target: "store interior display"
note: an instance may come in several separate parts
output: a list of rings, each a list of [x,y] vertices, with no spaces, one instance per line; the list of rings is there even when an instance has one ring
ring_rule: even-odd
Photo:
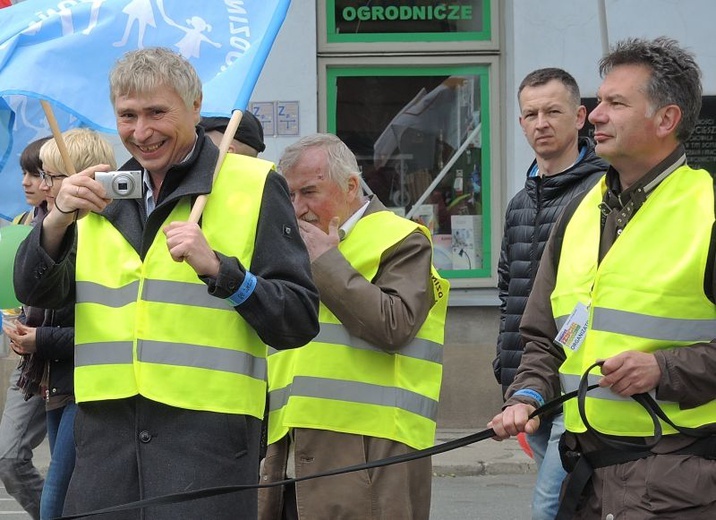
[[[436,266],[442,270],[472,270],[483,268],[483,192],[479,76],[417,76],[399,77],[378,77],[342,78],[339,83],[338,117],[339,137],[345,140],[357,156],[367,189],[392,210],[427,227],[433,236]],[[341,99],[352,95],[366,98],[366,109],[359,112],[341,111]],[[349,103],[357,104],[355,96]]]

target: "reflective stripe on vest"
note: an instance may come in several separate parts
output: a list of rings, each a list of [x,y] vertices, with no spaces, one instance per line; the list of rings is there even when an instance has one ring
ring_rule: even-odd
[[[321,325],[320,333],[312,341],[324,343],[347,345],[357,349],[362,349],[380,352],[385,352],[385,351],[356,336],[351,335],[345,327],[340,324],[325,323]],[[442,345],[426,339],[415,338],[411,343],[400,349],[399,353],[400,355],[437,363],[442,363]]]
[[[263,379],[266,375],[266,362],[265,358],[253,356],[245,352],[186,344],[137,340],[137,360],[143,362],[215,370],[248,376],[257,379]],[[76,355],[76,366],[106,365],[117,364],[133,364],[133,342],[105,342],[103,343],[82,344],[78,349]]]
[[[436,302],[414,340],[394,353],[389,353],[350,334],[334,315],[322,303],[319,315],[322,329],[312,343],[297,349],[271,352],[268,362],[270,399],[269,444],[278,441],[292,428],[298,427],[328,430],[390,439],[418,449],[433,446],[442,373],[442,347],[449,286],[433,268],[432,279]],[[338,248],[361,275],[370,280],[377,272],[382,254],[418,228],[429,237],[428,231],[387,211],[365,215]]]
[[[91,214],[78,222],[75,389],[78,402],[123,398],[138,394],[168,405],[187,409],[246,414],[262,418],[266,391],[266,347],[251,328],[227,301],[208,295],[207,287],[187,263],[173,261],[168,252],[164,233],[158,232],[143,261],[112,224],[100,215]],[[212,248],[238,260],[245,266],[251,265],[260,204],[270,163],[228,153],[202,216],[202,230]],[[191,200],[187,196],[177,203],[165,222],[188,220]],[[241,183],[235,182],[240,171]]]
[[[142,295],[142,300],[163,303],[181,304],[188,301],[197,306],[225,310],[227,306],[226,302],[207,293],[205,284],[188,283],[166,280],[144,280]],[[121,307],[135,301],[137,296],[139,282],[134,282],[124,287],[113,289],[91,282],[77,282],[76,286],[77,298],[77,303],[96,303],[112,307]]]
[[[297,396],[376,405],[399,408],[433,421],[437,416],[438,401],[404,389],[394,388],[360,382],[300,376],[296,376],[290,385],[281,389],[271,392],[270,405],[270,411],[278,410],[287,404],[290,396]]]
[[[601,218],[598,205],[606,188],[604,179],[586,195],[567,225],[558,266],[556,283],[551,300],[556,325],[561,326],[578,302],[589,306],[589,325],[583,344],[575,351],[565,348],[566,360],[559,369],[564,391],[575,388],[584,370],[598,359],[608,358],[628,350],[651,352],[710,341],[716,337],[716,306],[705,297],[703,284],[714,217],[714,199],[713,180],[707,172],[682,166],[669,175],[651,194],[614,243],[602,261],[598,263]],[[607,389],[589,391],[585,404],[590,425],[602,433],[626,436],[653,436],[653,421],[639,404],[630,399],[624,399]],[[704,405],[682,410],[676,402],[661,402],[662,408],[677,425],[696,428],[716,421],[716,400]],[[566,429],[575,432],[586,431],[574,399],[564,405]],[[672,428],[664,424],[664,433],[676,433]],[[596,381],[600,375],[595,371],[589,378]]]
[[[716,338],[716,322],[709,320],[699,320],[652,316],[614,309],[595,308],[592,314],[592,320],[591,329],[595,330],[659,340],[695,343],[706,338]],[[565,315],[555,319],[555,321],[559,330],[569,317]]]

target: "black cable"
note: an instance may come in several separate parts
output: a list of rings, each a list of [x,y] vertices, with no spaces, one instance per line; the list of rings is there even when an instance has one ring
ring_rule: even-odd
[[[251,489],[272,488],[308,480],[347,473],[410,461],[439,454],[496,436],[494,430],[490,428],[476,433],[424,449],[405,454],[301,477],[281,480],[263,484],[246,484],[215,487],[163,495],[79,514],[63,516],[55,520],[70,520],[89,517],[112,512],[117,512],[147,507],[180,503],[206,497],[217,496]],[[569,400],[576,397],[581,418],[587,428],[598,435],[606,443],[623,450],[639,449],[644,450],[653,446],[662,437],[662,428],[659,418],[681,433],[696,437],[705,437],[711,435],[700,430],[676,426],[668,417],[649,394],[637,394],[631,397],[646,409],[654,421],[655,441],[649,445],[632,443],[611,438],[596,431],[589,423],[586,417],[585,402],[588,391],[598,387],[598,384],[588,385],[589,373],[603,362],[597,362],[588,368],[581,377],[578,390],[567,393],[546,403],[532,412],[528,417],[531,419],[556,410]]]

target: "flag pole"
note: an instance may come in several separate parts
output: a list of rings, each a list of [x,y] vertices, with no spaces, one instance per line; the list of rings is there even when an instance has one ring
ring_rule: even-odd
[[[229,148],[234,137],[243,115],[242,111],[237,109],[233,111],[229,122],[221,140],[219,148],[219,154],[213,175],[212,185],[215,182]],[[194,223],[198,223],[205,206],[208,199],[208,194],[203,194],[198,196],[192,208],[188,221]]]
[[[52,134],[56,143],[66,169],[68,174],[72,175],[76,173],[76,170],[67,150],[63,137],[51,106],[49,102],[45,100],[40,100],[40,102],[52,132]]]
[[[602,49],[603,56],[606,56],[609,52],[609,46],[608,25],[606,7],[605,0],[599,0],[598,5],[599,22],[600,30],[600,34]]]

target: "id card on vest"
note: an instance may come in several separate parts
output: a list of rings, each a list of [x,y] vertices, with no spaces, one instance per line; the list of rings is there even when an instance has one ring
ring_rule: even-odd
[[[564,348],[568,348],[573,351],[577,351],[583,343],[588,326],[589,316],[589,306],[579,302],[576,306],[559,331],[554,340],[555,343]]]

